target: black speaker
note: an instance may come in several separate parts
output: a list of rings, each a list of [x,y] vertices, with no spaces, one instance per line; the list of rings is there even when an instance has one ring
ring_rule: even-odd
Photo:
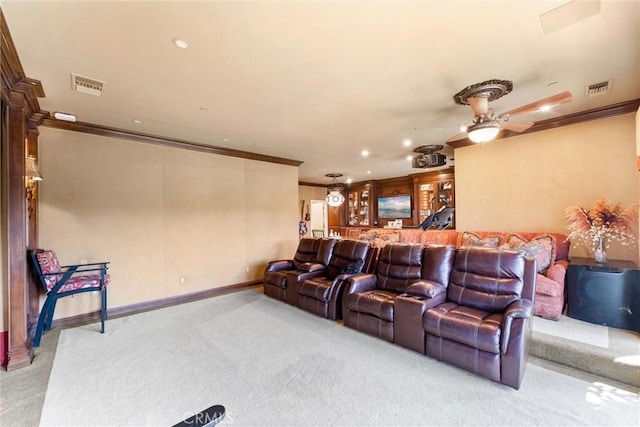
[[[570,317],[596,324],[640,331],[640,275],[638,270],[626,270],[613,268],[592,266],[578,266],[570,265],[571,272],[568,272],[568,313]]]

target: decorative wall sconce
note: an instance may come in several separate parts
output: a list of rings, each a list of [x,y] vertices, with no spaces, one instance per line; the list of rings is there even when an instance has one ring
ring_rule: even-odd
[[[27,156],[25,164],[25,179],[26,195],[28,214],[29,218],[31,218],[34,211],[35,211],[36,197],[35,191],[37,181],[42,181],[43,179],[38,167],[36,161],[35,157],[31,156]]]

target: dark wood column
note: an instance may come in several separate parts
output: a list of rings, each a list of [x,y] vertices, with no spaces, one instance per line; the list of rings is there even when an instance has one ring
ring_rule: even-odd
[[[27,205],[27,249],[34,249],[38,248],[38,211],[39,189],[38,181],[33,181],[31,191],[27,191],[27,197],[26,201]],[[36,325],[39,313],[39,308],[40,286],[33,274],[28,274],[29,303],[28,316],[28,329],[30,338],[34,335]],[[27,136],[26,155],[38,159],[38,139],[39,133],[37,120],[29,120],[27,128]]]
[[[5,171],[5,181],[3,190],[6,211],[7,249],[7,269],[9,309],[8,358],[7,371],[30,365],[33,355],[28,329],[29,286],[28,286],[26,256],[26,235],[27,225],[26,219],[25,188],[25,143],[26,133],[25,94],[12,90],[8,107],[7,125],[8,129],[8,139],[3,150],[3,171]]]

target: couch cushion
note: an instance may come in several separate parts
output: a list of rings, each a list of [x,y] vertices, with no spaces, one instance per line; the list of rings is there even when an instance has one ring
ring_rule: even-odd
[[[314,261],[316,257],[320,243],[320,239],[314,238],[302,238],[300,241],[293,260],[294,264],[296,268],[301,264],[308,262]]]
[[[44,275],[44,280],[46,285],[47,291],[51,290],[64,275],[55,275],[50,273],[57,273],[61,272],[61,267],[58,260],[55,251],[51,250],[37,253],[36,257],[40,267],[41,271]]]
[[[410,284],[421,279],[421,273],[423,253],[423,245],[412,243],[394,243],[387,246],[380,251],[377,266],[377,288],[397,292],[403,292],[406,287]]]
[[[385,247],[389,243],[395,243],[400,242],[400,232],[396,231],[396,232],[381,234],[374,238],[371,243],[372,247],[377,248],[381,248]]]
[[[491,236],[487,236],[483,238],[476,234],[471,232],[463,232],[461,236],[460,241],[459,247],[481,246],[488,247],[498,247],[500,242],[500,235],[498,234]]]
[[[344,273],[350,264],[359,260],[364,261],[370,248],[370,244],[367,242],[348,239],[344,239],[338,241],[334,246],[327,270],[326,277],[331,280]],[[359,273],[361,271],[355,271],[355,273]]]
[[[537,274],[536,279],[536,295],[540,294],[545,295],[556,297],[563,297],[564,293],[564,285],[557,282],[547,277],[542,274]]]
[[[264,285],[268,285],[277,287],[282,289],[286,289],[286,275],[287,271],[278,271],[274,272],[266,272],[264,275]]]
[[[425,245],[430,244],[448,245],[452,245],[456,246],[458,242],[459,234],[456,230],[426,230],[421,233],[420,242]]]
[[[427,333],[449,340],[461,343],[480,350],[496,354],[500,354],[501,326],[503,315],[499,313],[491,313],[465,306],[460,306],[452,302],[447,302],[425,312],[423,319],[423,327]]]
[[[528,256],[536,259],[537,272],[544,274],[550,266],[554,263],[556,255],[556,239],[553,235],[547,234],[538,235],[528,240],[520,235],[511,233],[503,237],[503,243],[499,246],[502,248],[519,251]]]
[[[308,279],[299,285],[298,290],[298,294],[310,297],[325,302],[329,301],[333,280],[323,277],[320,277],[312,279]]]
[[[388,321],[393,321],[394,317],[394,300],[398,293],[384,290],[374,290],[361,293],[350,294],[347,299],[347,306],[349,310],[367,314]]]
[[[447,293],[447,300],[463,305],[489,312],[502,312],[513,302],[521,298],[524,286],[525,258],[523,254],[513,251],[505,251],[496,249],[477,247],[457,248],[452,272],[450,278]]]

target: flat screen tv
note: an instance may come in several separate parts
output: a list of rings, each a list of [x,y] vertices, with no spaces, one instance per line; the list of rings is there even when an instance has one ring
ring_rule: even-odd
[[[407,195],[397,196],[381,197],[377,199],[378,205],[378,217],[382,219],[395,219],[410,218],[412,217],[411,202],[411,197]]]

